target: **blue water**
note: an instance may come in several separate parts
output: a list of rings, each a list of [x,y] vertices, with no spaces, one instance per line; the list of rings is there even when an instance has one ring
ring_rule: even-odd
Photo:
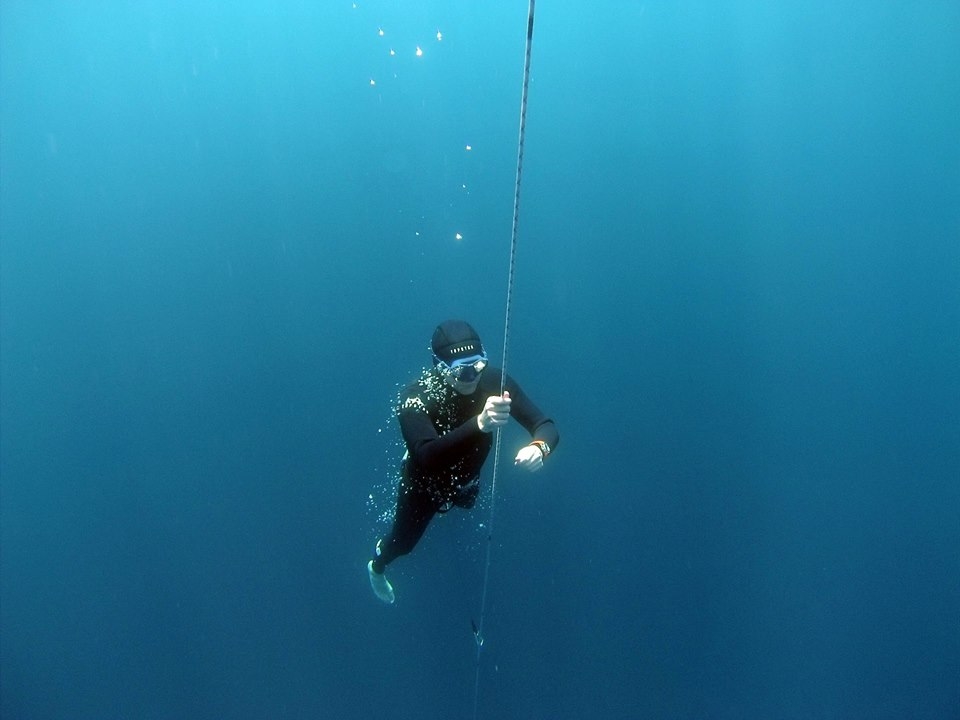
[[[415,552],[389,569],[399,600],[390,608],[374,599],[363,569],[387,512],[398,438],[389,410],[398,385],[418,374],[435,323],[456,316],[475,324],[495,357],[501,353],[527,3],[372,0],[316,2],[68,2],[5,0],[0,6],[0,713],[4,719],[363,718],[472,718],[476,656],[470,621],[479,617],[489,503],[438,519]],[[947,719],[960,717],[960,18],[957,2],[546,2],[537,9],[508,368],[561,429],[562,444],[539,476],[499,469],[477,716],[496,719]],[[524,441],[516,429],[503,436],[508,454]]]

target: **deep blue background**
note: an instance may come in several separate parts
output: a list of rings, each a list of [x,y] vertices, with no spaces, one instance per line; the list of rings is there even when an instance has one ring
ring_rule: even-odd
[[[469,318],[496,356],[501,351],[526,3],[422,2],[55,2],[7,0],[0,5],[0,481],[0,710],[4,719],[472,717],[475,657],[469,622],[479,611],[488,506],[438,520],[414,554],[390,567],[399,602],[386,608],[371,594],[363,566],[379,533],[398,445],[389,410],[397,386],[418,372],[434,324],[450,316]],[[479,718],[960,718],[960,6],[953,0],[904,3],[541,2],[537,14],[509,369],[561,428],[563,444],[540,476],[499,472]],[[515,430],[504,436],[508,454],[524,441]]]

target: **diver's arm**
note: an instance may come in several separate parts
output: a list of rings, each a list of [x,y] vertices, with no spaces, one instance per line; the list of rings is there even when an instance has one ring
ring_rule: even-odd
[[[443,469],[451,466],[462,456],[465,450],[474,444],[481,433],[475,416],[471,416],[461,425],[442,436],[438,434],[431,419],[424,410],[414,409],[404,409],[399,412],[399,420],[402,434],[411,458],[418,465],[428,471]]]
[[[508,376],[507,387],[511,395],[512,401],[511,415],[527,430],[534,442],[540,441],[546,443],[548,448],[547,454],[553,451],[559,442],[559,434],[555,422],[539,410],[513,379]]]

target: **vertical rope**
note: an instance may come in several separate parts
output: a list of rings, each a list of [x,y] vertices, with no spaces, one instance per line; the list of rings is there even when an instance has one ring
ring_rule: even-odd
[[[506,294],[500,394],[503,395],[506,382],[510,321],[515,270],[515,262],[518,231],[520,195],[524,149],[527,106],[535,10],[535,0],[529,0],[520,112],[516,175]],[[499,465],[501,444],[501,433],[499,427],[496,432],[493,473],[492,477],[490,511],[486,528],[487,532],[486,555],[479,623],[474,629],[477,648],[473,718],[477,719],[480,681],[480,664],[491,558],[497,474]]]
[[[518,232],[520,196],[525,139],[525,131],[533,33],[534,22],[535,0],[530,0],[529,4],[520,114],[516,173],[508,273],[504,327],[501,391],[501,396],[505,387],[511,310],[515,269],[515,260]]]

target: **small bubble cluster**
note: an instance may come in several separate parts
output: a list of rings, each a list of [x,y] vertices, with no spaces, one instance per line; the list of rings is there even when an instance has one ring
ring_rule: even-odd
[[[359,69],[355,79],[368,85],[377,110],[392,118],[408,117],[408,103],[420,90],[423,79],[433,78],[439,83],[444,76],[444,69],[458,50],[457,44],[450,45],[446,28],[439,28],[440,22],[418,22],[411,25],[403,8],[356,2],[351,5],[357,20],[357,41],[369,48],[364,64]],[[412,145],[408,130],[398,130],[408,124],[406,120],[402,123],[391,123],[388,129],[378,134],[380,143],[388,145],[381,159],[389,179],[405,185],[417,179],[403,176],[407,171],[403,152],[397,149]],[[469,139],[465,120],[457,120],[463,135],[458,142],[445,148],[444,165],[446,169],[446,154],[463,148],[457,159],[457,171],[461,175],[447,188],[450,193],[449,207],[470,207],[468,184],[472,185],[476,168],[465,156],[473,149],[472,144],[463,142]],[[465,221],[462,216],[454,217],[446,210],[440,217],[428,219],[429,223],[440,223],[436,230],[440,237],[455,243],[469,242],[472,230],[459,226]],[[421,238],[425,214],[413,208],[405,208],[410,211],[406,217],[420,216],[420,222],[411,224],[406,232],[413,232],[412,238]],[[431,117],[426,114],[420,127],[434,127]],[[456,27],[451,27],[449,37],[455,40],[461,34]],[[394,140],[383,142],[383,136],[395,135]],[[419,105],[426,108],[425,97]],[[464,86],[468,87],[469,79],[464,78]],[[398,98],[406,99],[407,103],[398,102]]]

